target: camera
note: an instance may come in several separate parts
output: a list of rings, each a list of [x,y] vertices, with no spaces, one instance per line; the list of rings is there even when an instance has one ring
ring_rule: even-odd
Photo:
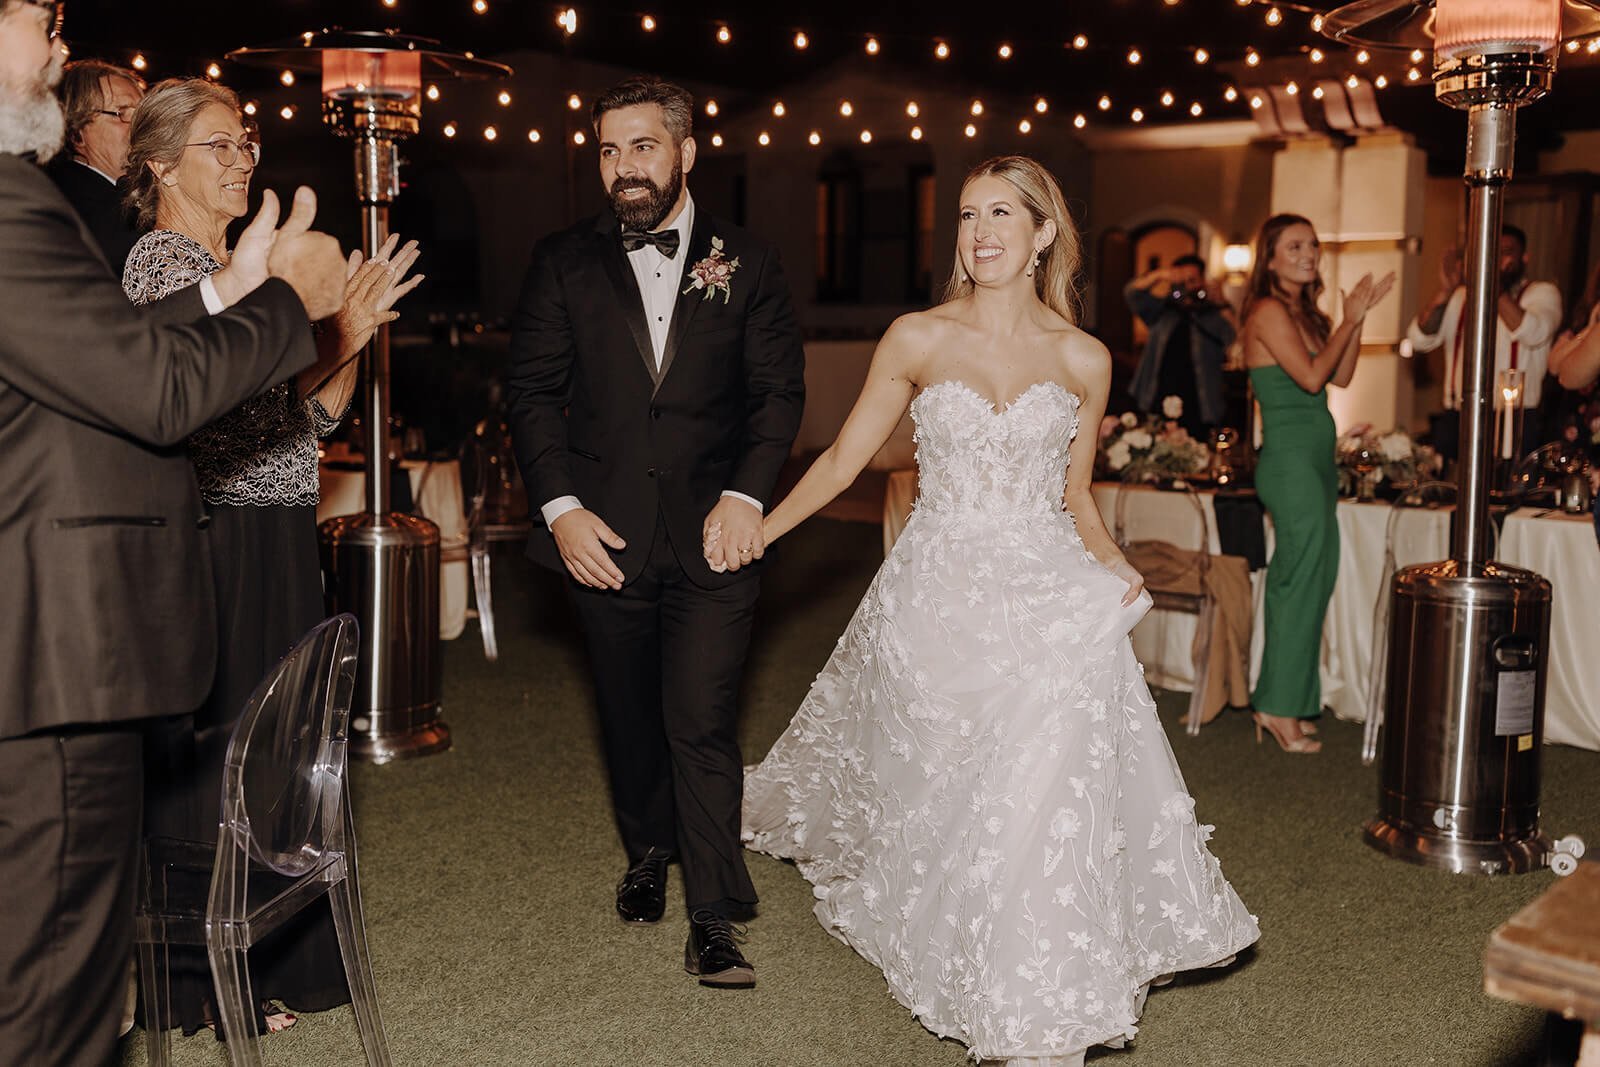
[[[1207,292],[1203,288],[1191,292],[1180,286],[1175,286],[1169,292],[1168,299],[1186,311],[1199,310],[1208,305]]]

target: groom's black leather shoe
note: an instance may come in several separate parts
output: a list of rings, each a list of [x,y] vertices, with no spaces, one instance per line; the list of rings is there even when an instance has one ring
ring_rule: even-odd
[[[690,930],[685,952],[685,971],[697,977],[701,985],[716,988],[753,988],[756,983],[754,968],[743,958],[736,943],[744,931],[711,910],[701,909],[690,916]]]
[[[617,886],[616,909],[622,920],[632,923],[653,923],[661,919],[665,911],[666,874],[670,853],[651,847],[643,857],[629,868]]]

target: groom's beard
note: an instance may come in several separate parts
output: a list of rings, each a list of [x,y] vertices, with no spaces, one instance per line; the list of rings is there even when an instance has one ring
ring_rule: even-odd
[[[22,86],[11,84],[0,85],[0,152],[20,154],[35,153],[39,163],[47,162],[62,146],[65,130],[64,115],[53,90],[61,78],[65,56],[57,48],[49,66]]]
[[[678,199],[683,189],[683,171],[681,157],[675,161],[671,174],[665,187],[658,186],[646,178],[618,178],[612,185],[609,195],[614,212],[625,229],[642,232],[651,232],[659,226]],[[638,199],[625,198],[621,195],[625,190],[640,188],[649,190],[649,195]]]

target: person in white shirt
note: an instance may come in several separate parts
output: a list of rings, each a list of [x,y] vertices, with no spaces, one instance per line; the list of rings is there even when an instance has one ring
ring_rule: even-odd
[[[66,120],[65,150],[58,155],[49,168],[51,176],[89,228],[117,277],[122,273],[128,253],[140,235],[132,213],[124,203],[124,190],[121,184],[128,160],[132,115],[145,94],[146,84],[135,72],[97,59],[74,61],[65,65],[58,94]]]
[[[1500,291],[1498,296],[1495,365],[1496,378],[1489,383],[1494,390],[1500,370],[1519,369],[1526,373],[1522,402],[1525,412],[1522,452],[1526,453],[1545,441],[1538,416],[1552,343],[1562,321],[1562,297],[1554,283],[1529,280],[1526,275],[1527,240],[1523,231],[1514,225],[1504,225],[1499,240]],[[1415,352],[1444,351],[1443,414],[1434,420],[1435,445],[1448,460],[1457,458],[1460,406],[1466,383],[1465,345],[1467,294],[1459,255],[1452,248],[1441,261],[1440,289],[1409,326],[1406,336]]]

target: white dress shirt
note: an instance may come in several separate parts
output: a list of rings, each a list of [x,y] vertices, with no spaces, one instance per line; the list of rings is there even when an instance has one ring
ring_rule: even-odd
[[[656,369],[660,370],[688,259],[695,209],[693,199],[685,192],[685,205],[672,224],[663,229],[678,232],[679,246],[676,256],[668,258],[653,245],[646,245],[625,255],[637,281],[650,335]],[[569,495],[556,498],[542,505],[541,512],[548,527],[563,514],[583,507],[578,497]],[[762,502],[732,490],[724,490],[722,495],[737,498],[764,512]]]
[[[1549,282],[1535,281],[1526,285],[1517,299],[1524,312],[1522,323],[1513,331],[1497,318],[1495,372],[1515,368],[1526,371],[1523,401],[1524,408],[1536,408],[1541,401],[1543,381],[1547,373],[1549,352],[1562,318],[1562,298],[1556,286]],[[1465,386],[1464,347],[1467,289],[1459,286],[1447,301],[1438,333],[1425,333],[1417,319],[1407,329],[1407,337],[1415,351],[1426,352],[1443,347],[1445,351],[1444,408],[1458,411]],[[1497,386],[1492,379],[1489,385],[1492,390]]]

